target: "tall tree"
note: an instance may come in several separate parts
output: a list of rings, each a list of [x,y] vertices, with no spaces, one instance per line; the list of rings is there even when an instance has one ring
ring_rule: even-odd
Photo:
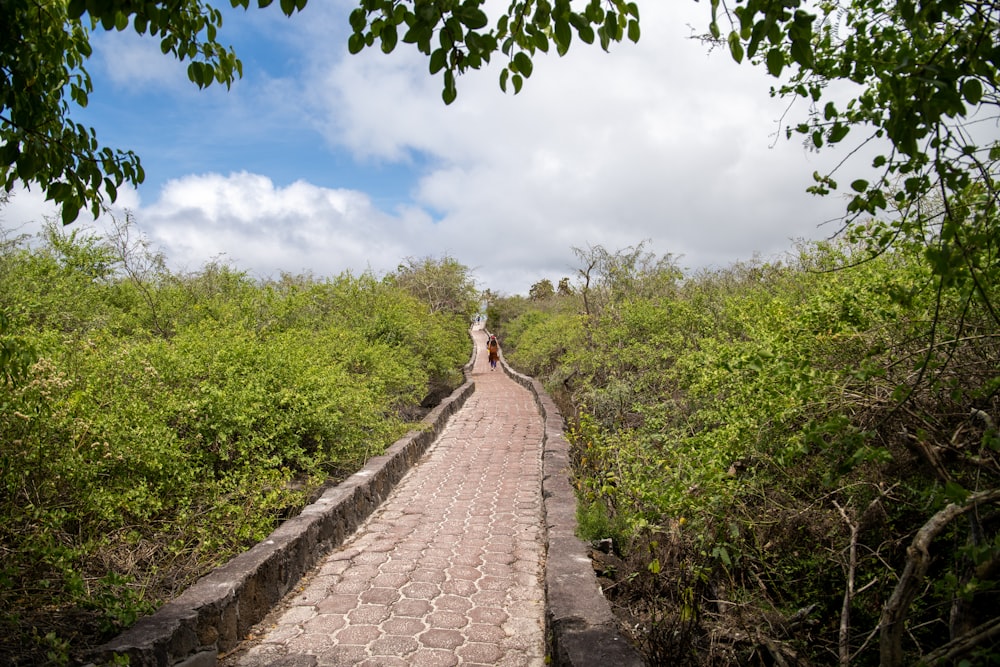
[[[529,290],[529,297],[535,301],[544,300],[551,297],[556,293],[551,280],[546,278],[534,283]]]
[[[386,280],[400,287],[427,304],[433,312],[446,312],[470,316],[479,308],[479,294],[471,277],[469,268],[449,256],[445,255],[440,258],[426,257],[418,259],[411,257],[398,266],[395,272],[386,277]]]

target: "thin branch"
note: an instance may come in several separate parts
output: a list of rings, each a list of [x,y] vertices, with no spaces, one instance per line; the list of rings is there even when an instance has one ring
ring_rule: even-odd
[[[977,627],[965,634],[930,652],[923,657],[920,664],[929,666],[939,664],[955,664],[958,659],[967,654],[974,648],[1000,636],[1000,618],[995,618]]]
[[[907,551],[907,561],[900,579],[883,611],[879,625],[880,631],[880,655],[882,667],[895,667],[902,664],[902,638],[907,614],[930,565],[930,545],[934,538],[959,516],[976,509],[982,504],[1000,501],[1000,489],[992,489],[969,495],[964,504],[951,503],[931,517],[918,531]]]
[[[834,505],[849,528],[850,534],[850,539],[847,572],[847,584],[843,598],[839,634],[839,664],[845,667],[850,664],[850,610],[854,595],[856,565],[857,567],[857,553],[858,525],[849,518],[846,512],[835,500]]]

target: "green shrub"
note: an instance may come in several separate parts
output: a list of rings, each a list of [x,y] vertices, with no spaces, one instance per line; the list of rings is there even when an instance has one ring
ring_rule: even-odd
[[[49,230],[35,247],[10,241],[0,251],[3,370],[6,381],[0,383],[0,539],[0,662],[64,660],[127,626],[215,566],[265,537],[281,520],[295,513],[320,486],[341,480],[404,433],[422,400],[458,386],[470,351],[466,317],[436,311],[390,281],[346,274],[330,279],[284,276],[280,281],[259,283],[233,268],[212,264],[192,275],[173,275],[149,257],[126,256],[101,239]]]
[[[843,242],[806,245],[784,263],[749,262],[698,274],[652,294],[625,286],[603,292],[591,282],[591,317],[571,319],[550,302],[507,323],[506,357],[528,373],[544,375],[565,406],[580,503],[581,536],[591,540],[611,533],[634,568],[612,587],[622,609],[645,610],[627,624],[651,627],[645,641],[649,656],[670,655],[667,645],[651,646],[660,620],[699,618],[702,635],[730,632],[732,623],[753,629],[808,609],[816,620],[786,639],[812,661],[823,662],[841,649],[840,638],[826,629],[840,626],[847,569],[865,589],[852,599],[848,642],[858,665],[878,662],[878,648],[867,642],[907,558],[906,544],[933,512],[978,490],[1000,486],[995,429],[1000,341],[996,336],[996,285],[955,277],[962,267],[927,265],[923,241],[872,257],[866,246]],[[908,613],[913,626],[907,656],[916,659],[920,647],[947,643],[948,610],[964,590],[968,622],[994,601],[999,584],[970,576],[972,564],[997,562],[996,531],[991,518],[938,539],[941,563],[930,575],[936,583]],[[677,595],[667,579],[655,586],[648,578],[684,578],[697,570],[701,598]],[[748,646],[747,661],[772,659],[776,644]],[[713,645],[706,644],[694,653],[712,657]],[[682,624],[689,640],[697,643],[698,632]],[[980,545],[975,556],[965,550],[968,539]],[[664,571],[664,563],[676,563],[685,571]]]

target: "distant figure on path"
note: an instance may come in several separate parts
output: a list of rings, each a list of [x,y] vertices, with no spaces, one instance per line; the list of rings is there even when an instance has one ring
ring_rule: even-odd
[[[489,357],[489,361],[492,370],[495,370],[499,359],[499,346],[495,335],[490,335],[487,346]]]

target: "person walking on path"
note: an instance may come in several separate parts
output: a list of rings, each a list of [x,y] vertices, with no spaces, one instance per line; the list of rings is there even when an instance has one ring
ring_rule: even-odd
[[[488,357],[489,363],[491,367],[491,370],[495,371],[499,360],[499,345],[495,335],[490,335],[487,343]]]
[[[541,486],[543,424],[530,392],[503,374],[486,373],[486,359],[477,353],[473,370],[476,390],[448,423],[440,436],[358,531],[321,561],[253,632],[254,637],[219,662],[225,667],[319,667],[345,665],[376,667],[427,667],[441,665],[502,665],[510,667],[541,667],[545,664],[543,563],[544,551]],[[482,329],[471,331],[478,349],[488,342]]]

